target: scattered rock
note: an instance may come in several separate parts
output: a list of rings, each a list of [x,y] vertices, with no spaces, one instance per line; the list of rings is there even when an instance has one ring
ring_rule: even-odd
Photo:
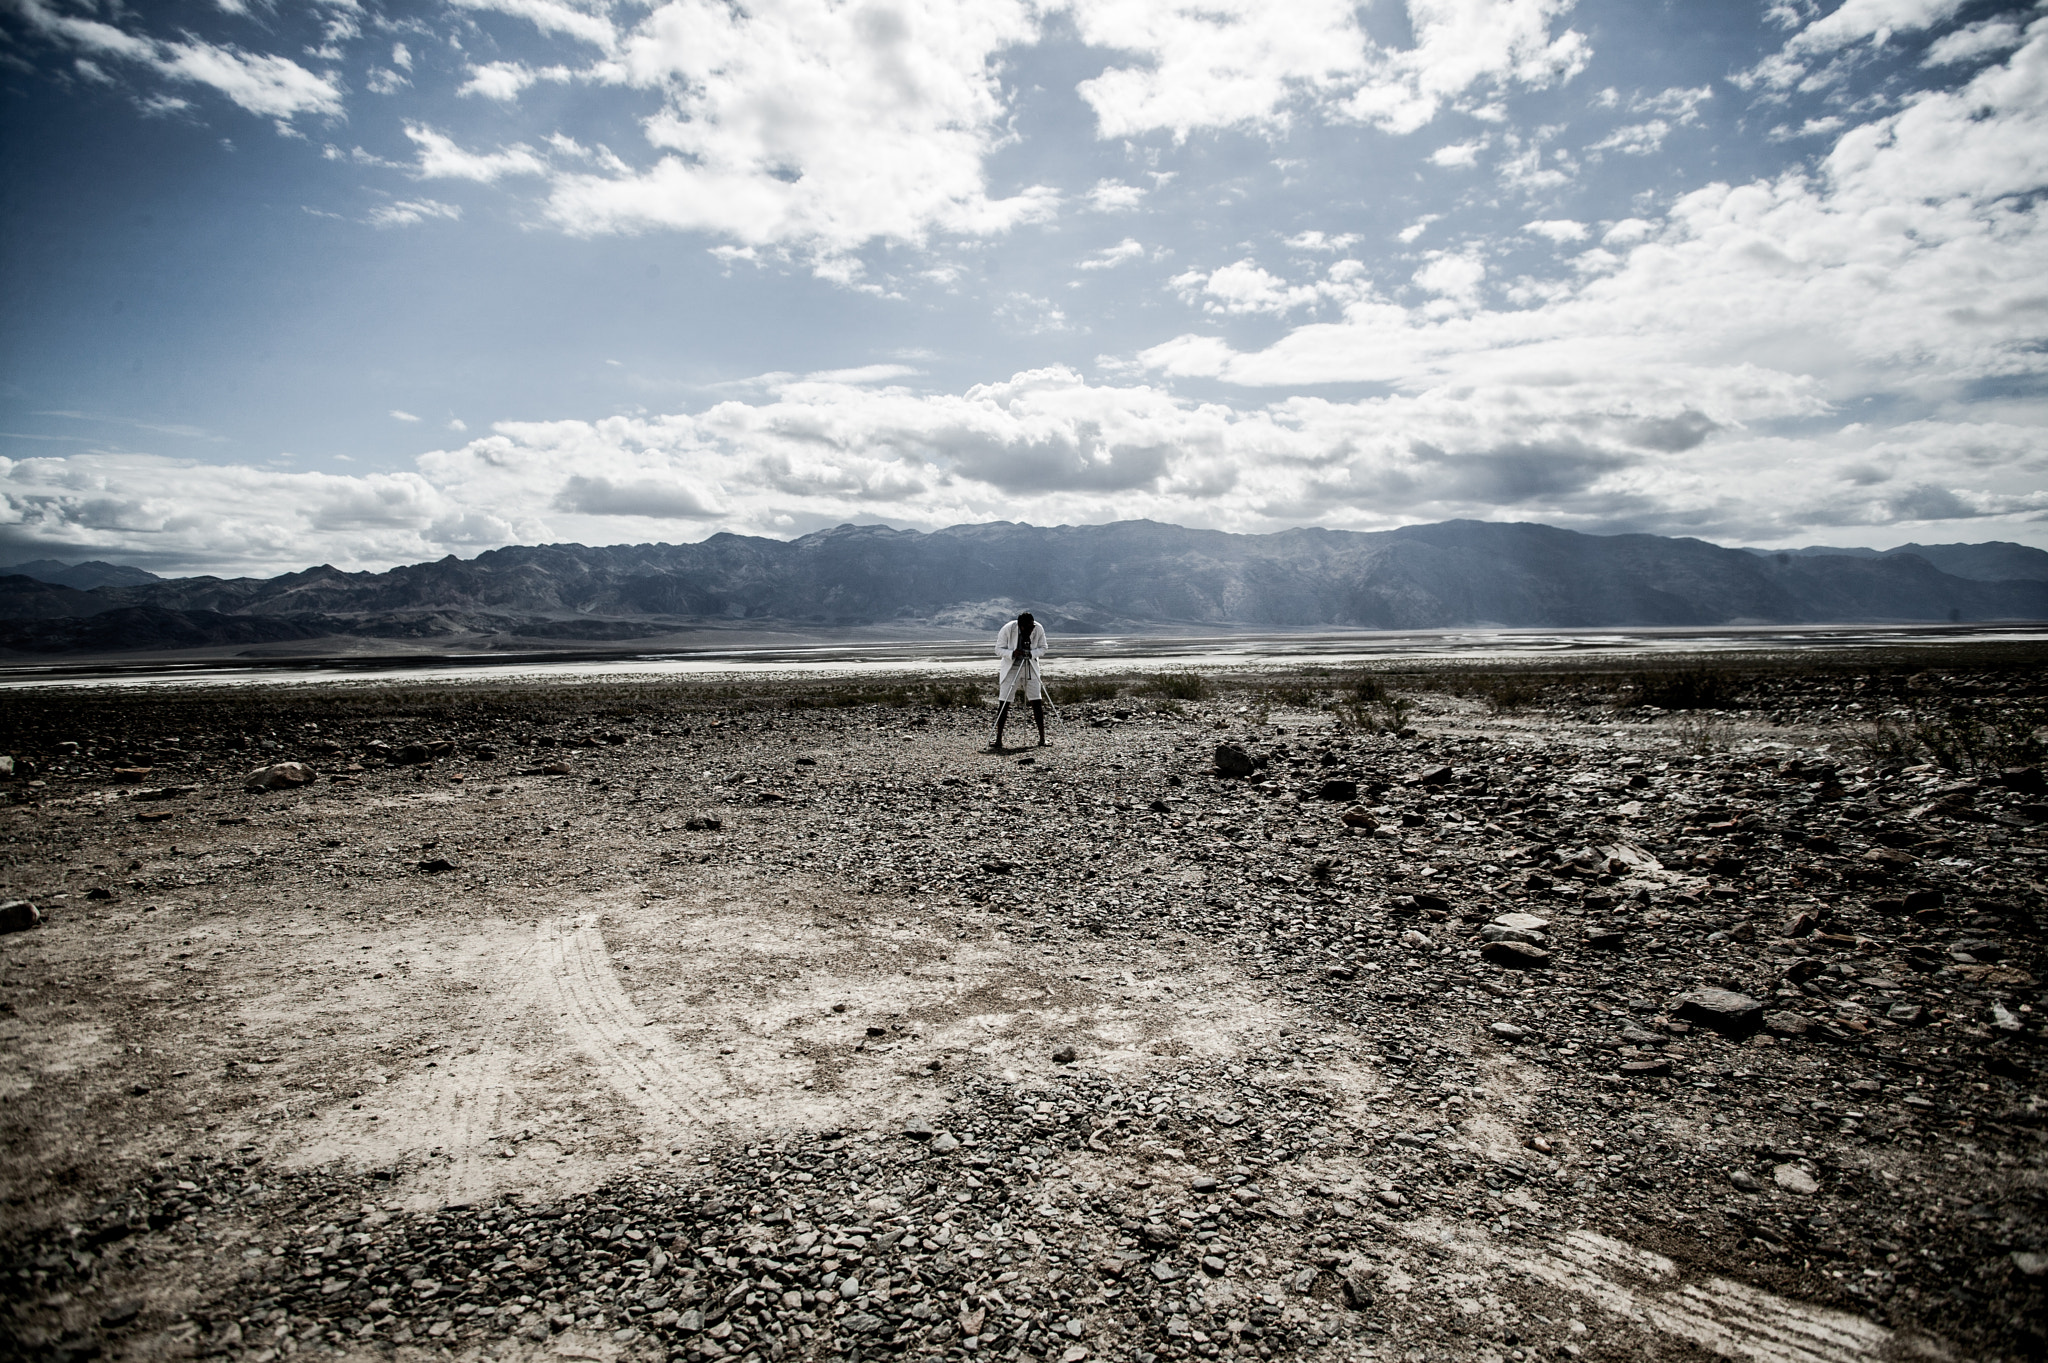
[[[1542,948],[1520,942],[1504,941],[1486,943],[1481,949],[1482,958],[1501,966],[1512,969],[1539,969],[1547,967],[1552,959],[1552,953]]]
[[[1174,1249],[1180,1242],[1180,1233],[1171,1227],[1162,1223],[1153,1222],[1143,1225],[1138,1232],[1139,1239],[1146,1247],[1156,1250]]]
[[[1074,1064],[1078,1058],[1077,1050],[1071,1046],[1067,1046],[1055,1051],[1052,1056],[1053,1062],[1061,1064]]]
[[[246,775],[243,782],[244,789],[251,791],[266,791],[299,788],[315,781],[315,772],[305,764],[288,761],[257,768]]]
[[[1238,746],[1230,744],[1219,744],[1214,748],[1213,759],[1214,769],[1219,776],[1231,779],[1242,779],[1251,777],[1257,769],[1252,757]]]
[[[1725,989],[1708,988],[1681,994],[1675,1001],[1674,1015],[1682,1021],[1732,1035],[1752,1033],[1762,1024],[1763,1005],[1751,997]]]
[[[1354,1310],[1366,1310],[1374,1304],[1373,1280],[1366,1269],[1355,1266],[1350,1266],[1339,1270],[1337,1276],[1347,1306]]]
[[[1810,1195],[1818,1191],[1819,1185],[1812,1176],[1793,1164],[1781,1163],[1772,1170],[1773,1181],[1781,1188],[1797,1195]]]
[[[1738,1168],[1730,1171],[1728,1177],[1730,1184],[1743,1193],[1754,1194],[1762,1191],[1762,1184],[1747,1170]]]
[[[43,921],[43,915],[31,901],[17,899],[0,903],[0,934],[14,933],[29,930]]]
[[[1812,1025],[1807,1018],[1799,1014],[1787,1011],[1773,1011],[1764,1013],[1761,1019],[1761,1026],[1772,1035],[1787,1038],[1804,1038]]]
[[[1497,1021],[1490,1024],[1489,1031],[1494,1036],[1510,1042],[1519,1042],[1528,1036],[1526,1029],[1507,1021]]]

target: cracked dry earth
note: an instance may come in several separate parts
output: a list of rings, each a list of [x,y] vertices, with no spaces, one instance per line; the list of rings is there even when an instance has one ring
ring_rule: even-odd
[[[1782,810],[1750,826],[1735,887],[1681,856],[1693,777],[1841,751],[1807,697],[1714,755],[1689,757],[1670,722],[1599,728],[1423,695],[1412,740],[1344,734],[1323,711],[1251,711],[1242,701],[1071,707],[1048,750],[981,754],[987,713],[911,707],[790,708],[797,691],[529,686],[17,697],[15,747],[40,773],[5,814],[7,896],[34,900],[47,921],[2,939],[6,1348],[19,1357],[618,1359],[1742,1358],[1772,1363],[2027,1356],[2041,1347],[2041,1153],[2029,905],[2038,910],[2040,835],[2009,815],[1975,864],[1922,867],[1918,883],[2005,897],[2003,964],[1949,967],[1948,1009],[1920,1031],[1837,1012],[1734,927],[1812,910],[1830,943],[1784,946],[1793,965],[1904,949],[1870,906],[1901,887],[1822,884],[1795,832],[1823,816]],[[1511,773],[1538,759],[1556,769],[1555,808],[1485,817],[1426,799],[1431,769]],[[1678,993],[1734,984],[1813,1017],[1813,1028],[1727,1036],[1677,1020]],[[1540,968],[1508,968],[1480,954],[1488,923],[1534,910],[1556,955]],[[1315,795],[1333,770],[1381,802],[1369,833]],[[284,756],[320,769],[305,789],[245,793],[243,773]],[[1215,774],[1219,740],[1266,759],[1252,783]],[[1599,886],[1571,884],[1568,858],[1608,868]],[[2017,1027],[1987,1029],[1986,999]]]

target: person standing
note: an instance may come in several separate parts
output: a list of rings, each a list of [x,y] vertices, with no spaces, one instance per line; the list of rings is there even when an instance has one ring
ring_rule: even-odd
[[[999,705],[993,751],[1002,751],[1004,729],[1014,697],[1021,684],[1036,723],[1039,746],[1046,746],[1043,694],[1038,661],[1046,650],[1046,633],[1027,610],[1014,621],[1006,623],[999,632],[997,643],[999,659]]]

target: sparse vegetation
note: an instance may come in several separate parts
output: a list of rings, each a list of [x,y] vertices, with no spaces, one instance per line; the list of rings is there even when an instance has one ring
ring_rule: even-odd
[[[1471,689],[1473,694],[1486,705],[1490,713],[1499,714],[1519,710],[1536,702],[1541,697],[1541,688],[1530,678],[1517,674],[1506,674],[1478,678]]]
[[[1682,750],[1698,755],[1727,751],[1731,747],[1734,736],[1734,725],[1727,719],[1705,714],[1688,714],[1680,717],[1675,728],[1675,733]]]
[[[1676,711],[1704,710],[1726,708],[1733,699],[1737,689],[1733,676],[1720,669],[1702,665],[1680,669],[1636,672],[1626,682],[1626,694],[1632,703]]]
[[[1081,678],[1061,681],[1055,690],[1058,703],[1080,704],[1116,700],[1122,693],[1122,683],[1115,679],[1101,678]]]
[[[875,705],[891,708],[928,707],[942,709],[978,707],[988,703],[982,689],[967,681],[918,685],[882,686],[844,685],[817,689],[790,697],[786,705],[793,710],[831,709]]]
[[[1157,674],[1147,679],[1136,688],[1138,694],[1176,701],[1203,701],[1212,699],[1217,689],[1207,676],[1190,668]]]

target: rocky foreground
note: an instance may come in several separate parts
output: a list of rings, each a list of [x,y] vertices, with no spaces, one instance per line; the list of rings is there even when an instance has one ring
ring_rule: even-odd
[[[2035,732],[2048,709],[2037,650],[1739,662],[1676,676],[1446,670],[1393,677],[1148,678],[1075,689],[1046,749],[985,754],[989,713],[953,693],[651,685],[13,693],[0,1025],[7,1349],[21,1357],[525,1356],[641,1359],[1700,1358],[2038,1357],[2045,1347],[2041,938],[2048,819]]]

